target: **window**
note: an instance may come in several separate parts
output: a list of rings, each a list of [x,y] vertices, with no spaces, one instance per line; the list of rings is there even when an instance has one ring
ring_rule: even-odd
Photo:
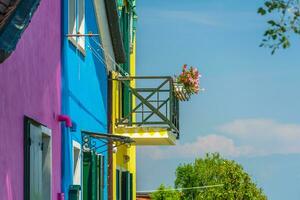
[[[78,9],[79,7],[78,12],[78,33],[83,34],[85,33],[85,7],[84,0],[78,0]],[[85,41],[85,37],[80,37],[79,36],[78,41],[79,46],[83,47],[84,49]]]
[[[73,185],[81,185],[81,147],[79,143],[75,141],[73,141]],[[80,198],[78,199],[81,199],[81,194],[79,196]]]
[[[68,7],[68,33],[71,34],[85,34],[85,0],[69,0]],[[83,36],[81,37],[69,37],[70,41],[83,53],[84,53],[85,47],[85,37]]]
[[[25,200],[34,199],[52,200],[51,193],[52,161],[52,153],[51,134],[51,130],[35,121],[25,117],[25,132],[24,155],[24,186]]]

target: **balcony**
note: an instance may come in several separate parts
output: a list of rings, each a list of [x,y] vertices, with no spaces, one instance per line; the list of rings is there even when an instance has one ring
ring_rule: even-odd
[[[117,128],[116,129],[118,133],[134,138],[137,144],[148,145],[169,145],[175,144],[176,139],[179,139],[179,102],[180,98],[187,99],[184,93],[180,92],[170,76],[136,76],[134,77],[117,77],[113,80],[117,81],[118,94],[123,94],[118,96],[119,107],[115,123]]]

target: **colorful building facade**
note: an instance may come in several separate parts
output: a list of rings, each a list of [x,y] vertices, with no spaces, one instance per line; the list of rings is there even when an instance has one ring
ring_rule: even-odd
[[[70,127],[62,127],[63,143],[63,156],[62,189],[66,199],[77,199],[90,200],[111,199],[112,186],[111,163],[112,152],[109,145],[117,141],[123,145],[127,143],[128,137],[119,137],[111,134],[111,110],[112,104],[111,100],[113,95],[110,84],[111,79],[111,75],[117,68],[118,63],[124,63],[126,60],[119,23],[116,2],[108,0],[69,0],[64,2],[63,7],[63,36],[62,99],[62,113],[71,123]],[[72,194],[77,191],[77,197]]]
[[[0,132],[2,139],[0,149],[0,183],[4,186],[0,188],[0,199],[34,199],[125,200],[136,200],[136,145],[174,145],[179,136],[179,127],[178,102],[174,94],[172,77],[148,76],[136,76],[136,4],[135,0],[50,0],[31,0],[29,1],[10,1],[19,3],[9,5],[7,9],[16,9],[4,11],[0,6],[0,61],[4,63],[0,65]],[[16,31],[17,24],[22,28]]]
[[[136,31],[136,2],[132,0],[123,1],[119,0],[118,5],[119,19],[126,56],[126,62],[119,65],[117,70],[113,73],[112,84],[112,93],[114,94],[112,100],[112,134],[124,136],[131,138],[134,142],[134,144],[117,147],[113,155],[113,200],[136,200],[136,145],[175,145],[177,139],[179,139],[179,104],[173,90],[173,77],[151,76],[136,76],[136,39],[135,35]]]
[[[124,47],[125,55],[125,62],[121,63],[118,66],[117,70],[112,73],[112,85],[111,89],[113,94],[112,101],[112,108],[111,133],[118,135],[116,123],[119,118],[128,114],[133,103],[132,96],[127,88],[118,83],[117,79],[120,77],[133,76],[135,75],[135,26],[137,17],[135,11],[135,1],[124,1],[121,0],[117,1],[118,15],[118,19],[120,27],[120,31],[122,36],[122,43]],[[113,182],[112,199],[117,200],[131,200],[135,199],[136,187],[136,177],[135,144],[119,146],[115,144],[116,148],[112,158],[112,170]],[[134,82],[130,85],[134,88]]]
[[[61,111],[61,6],[61,0],[49,0],[37,1],[31,0],[29,1],[1,1],[0,34],[1,63],[0,68],[0,134],[1,138],[0,153],[0,199],[11,200],[23,199],[28,200],[35,199],[56,200],[61,192],[61,133],[60,124],[57,118]]]
[[[99,200],[108,198],[107,185],[108,187],[108,152],[106,139],[100,140],[90,135],[104,134],[108,134],[108,120],[107,122],[108,108],[107,97],[108,91],[108,75],[111,65],[106,59],[104,51],[111,51],[112,47],[108,32],[108,25],[105,12],[104,1],[88,0],[68,0],[63,2],[63,39],[62,47],[63,51],[62,86],[62,112],[72,123],[72,127],[63,127],[62,131],[63,139],[63,160],[62,183],[62,189],[65,195],[65,199],[78,199],[72,195],[72,190],[79,190],[79,199],[88,200]]]

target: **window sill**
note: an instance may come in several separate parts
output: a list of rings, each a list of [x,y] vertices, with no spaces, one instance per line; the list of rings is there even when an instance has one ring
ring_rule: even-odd
[[[69,37],[68,40],[76,49],[78,49],[81,54],[82,54],[85,58],[86,54],[85,48],[80,45],[76,42],[76,40],[71,37]]]

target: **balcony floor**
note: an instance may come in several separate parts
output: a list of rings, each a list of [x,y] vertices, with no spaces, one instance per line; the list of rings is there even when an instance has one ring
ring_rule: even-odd
[[[138,145],[175,145],[176,143],[176,136],[165,128],[157,127],[117,127],[115,131],[116,134],[124,136],[127,136],[135,140],[137,146]]]

